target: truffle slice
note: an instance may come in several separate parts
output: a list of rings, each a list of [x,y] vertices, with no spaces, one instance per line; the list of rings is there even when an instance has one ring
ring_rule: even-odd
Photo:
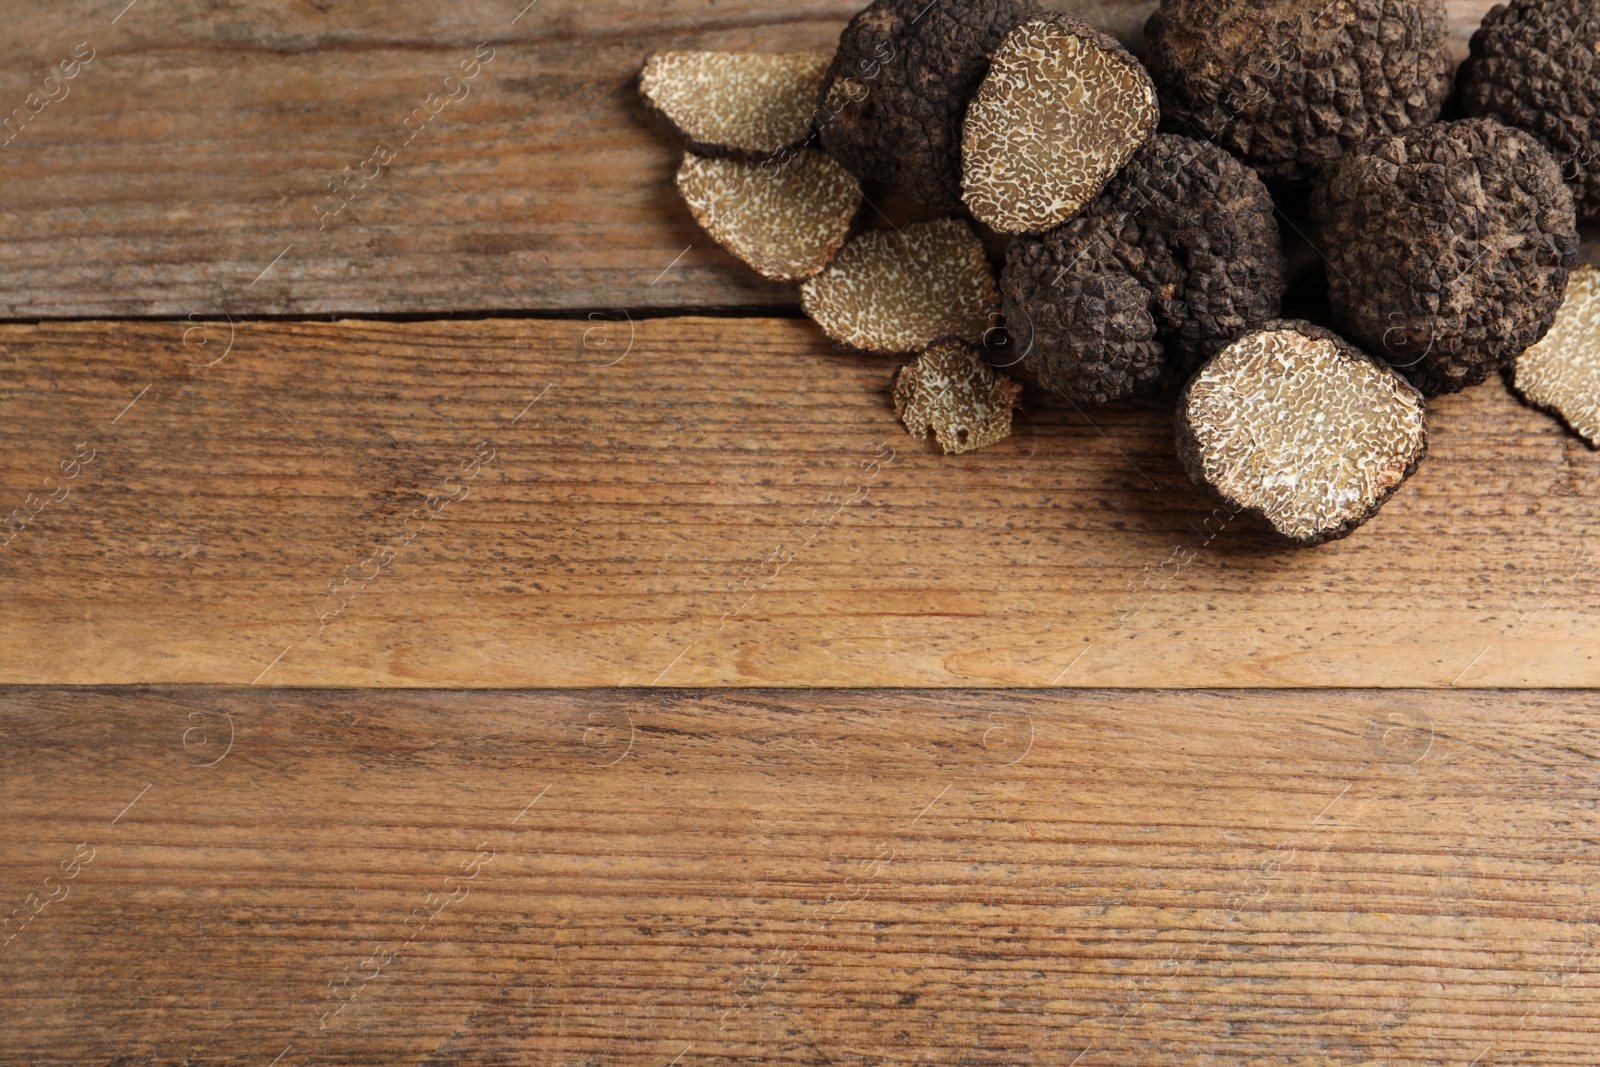
[[[818,97],[818,132],[824,148],[860,179],[890,183],[921,203],[944,212],[961,208],[961,128],[968,101],[988,70],[988,57],[1009,28],[1033,7],[1031,0],[876,0],[849,21]]]
[[[1078,216],[1044,234],[1013,238],[1001,277],[1004,319],[1025,365],[1044,384],[1081,403],[1101,403],[1132,396],[1165,380],[1181,382],[1205,359],[1253,323],[1278,317],[1286,287],[1285,268],[1271,195],[1253,171],[1216,145],[1161,133],[1136,153],[1131,161]]]
[[[1276,320],[1244,334],[1201,368],[1182,391],[1176,414],[1178,456],[1192,479],[1239,509],[1261,515],[1280,536],[1302,546],[1343,537],[1371,517],[1413,471],[1427,450],[1423,398],[1417,390],[1384,365],[1324,329],[1305,322]]]
[[[1349,151],[1328,169],[1311,193],[1312,218],[1327,265],[1330,305],[1336,325],[1408,376],[1427,396],[1453,392],[1478,383],[1543,337],[1561,304],[1569,269],[1576,263],[1578,241],[1572,197],[1552,156],[1530,135],[1487,118],[1436,123],[1398,136],[1374,138]]]
[[[849,242],[828,268],[802,286],[802,308],[837,344],[848,350],[869,354],[892,354],[916,351],[938,339],[953,335],[979,344],[990,327],[998,305],[998,290],[981,241],[963,220],[940,218],[890,231],[869,231]]]
[[[1021,408],[1021,386],[1010,378],[997,374],[983,361],[979,348],[959,339],[948,339],[929,346],[916,360],[898,369],[893,386],[893,407],[912,437],[925,438],[930,429],[944,453],[959,453],[979,449],[1011,435],[1012,411]]]
[[[818,149],[802,149],[784,164],[774,159],[759,164],[732,158],[706,158],[687,152],[677,176],[678,187],[697,222],[722,246],[769,279],[794,282],[820,272],[842,246],[863,197],[857,180]]]
[[[1159,117],[1154,86],[1144,68],[1112,38],[1075,16],[1050,13],[1033,16],[1012,28],[991,58],[990,69],[968,107],[962,136],[962,197],[975,217],[1002,233],[1039,232],[1075,215],[1153,134]]]
[[[825,53],[766,54],[678,51],[659,51],[648,57],[639,86],[646,105],[682,135],[694,151],[709,155],[732,154],[762,158],[809,139],[816,97],[830,59]]]
[[[1510,377],[1512,388],[1529,403],[1556,414],[1592,448],[1600,447],[1600,270],[1586,264],[1572,273],[1564,301],[1546,337],[1516,358]]]
[[[1516,0],[1493,6],[1472,38],[1469,55],[1458,73],[1460,109],[1464,115],[1491,117],[1534,134],[1553,153],[1574,193],[1579,216],[1588,221],[1600,221],[1600,4],[1571,0]]]
[[[1444,0],[1363,0],[1341,3],[1316,0],[1164,0],[1146,24],[1147,62],[1157,85],[1165,129],[1218,143],[1241,157],[1266,180],[1295,181],[1311,178],[1353,145],[1373,136],[1400,133],[1435,121],[1450,87],[1451,64]]]

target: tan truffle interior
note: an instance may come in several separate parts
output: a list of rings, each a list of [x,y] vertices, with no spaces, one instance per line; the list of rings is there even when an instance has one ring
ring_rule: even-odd
[[[963,197],[975,216],[1000,232],[1014,233],[1044,230],[1074,215],[1153,133],[1157,115],[1153,85],[1131,57],[1105,49],[1045,18],[1027,20],[1011,31],[996,52],[988,74],[968,109],[963,132]]]
[[[1543,339],[1522,353],[1514,365],[1513,377],[1516,388],[1531,403],[1555,411],[1592,446],[1600,446],[1600,269],[1585,264],[1570,275],[1566,295],[1552,326]]]
[[[1305,541],[1362,517],[1404,479],[1407,468],[1421,456],[1425,444],[1424,401],[1391,370],[1341,352],[1332,341],[1281,329],[1255,333],[1231,344],[1203,368],[1185,393],[1187,419],[1199,450],[1206,480],[1224,497],[1259,511],[1285,536]]]
[[[696,220],[718,243],[766,277],[781,281],[795,281],[814,275],[824,267],[843,244],[863,196],[857,179],[819,149],[805,148],[786,161],[776,158],[758,163],[734,158],[708,158],[687,153],[677,175],[677,185]]]
[[[931,430],[944,453],[959,453],[979,449],[1010,436],[1013,411],[1021,406],[1021,386],[1010,378],[997,374],[983,361],[977,348],[956,340],[930,346],[914,361],[901,368],[894,381],[893,399],[895,410],[912,437],[923,438]]]
[[[826,53],[753,54],[749,53],[662,51],[650,56],[641,77],[640,93],[691,141],[754,154],[770,154],[808,139],[816,99],[831,56]]]

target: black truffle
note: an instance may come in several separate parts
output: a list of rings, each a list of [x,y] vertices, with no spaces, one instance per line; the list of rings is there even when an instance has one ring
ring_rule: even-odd
[[[1341,157],[1312,190],[1311,210],[1318,244],[1325,257],[1331,309],[1336,326],[1405,373],[1427,396],[1453,392],[1480,382],[1545,335],[1561,303],[1578,247],[1573,199],[1552,156],[1531,136],[1487,118],[1433,124],[1398,136],[1376,137]]]
[[[1425,403],[1419,392],[1389,368],[1327,330],[1303,321],[1279,321],[1262,323],[1228,345],[1196,373],[1183,390],[1176,413],[1177,453],[1191,479],[1240,509],[1263,517],[1278,535],[1298,545],[1312,545],[1343,537],[1371,517],[1416,468],[1426,451]]]
[[[943,210],[961,209],[961,128],[967,105],[988,70],[988,56],[1012,25],[1032,9],[1031,0],[877,0],[854,17],[841,35],[839,48],[821,86],[817,122],[823,147],[858,178],[889,183],[926,205]]]
[[[830,57],[823,53],[766,54],[661,50],[649,56],[639,82],[645,106],[675,129],[696,153],[714,156],[728,155],[762,159],[811,139],[815,98]]]
[[[1460,108],[1464,115],[1491,117],[1534,134],[1552,151],[1574,193],[1579,216],[1588,221],[1600,220],[1600,6],[1590,0],[1516,0],[1493,6],[1472,38],[1469,55],[1458,74]]]
[[[1271,196],[1255,173],[1216,145],[1162,133],[1149,142],[1078,216],[1042,235],[1015,237],[1009,248],[1000,283],[1008,335],[1040,382],[1079,402],[1105,402],[1133,395],[1169,378],[1185,374],[1252,323],[1276,317],[1287,284]]]
[[[1400,132],[1435,121],[1451,83],[1444,0],[1164,0],[1146,24],[1148,66],[1158,85],[1165,129],[1218,142],[1243,158],[1268,180],[1296,181],[1311,177],[1356,143],[1374,135]]]

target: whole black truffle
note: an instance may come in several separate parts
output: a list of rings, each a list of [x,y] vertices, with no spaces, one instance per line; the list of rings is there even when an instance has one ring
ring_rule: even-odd
[[[1040,382],[1082,402],[1104,402],[1131,396],[1165,379],[1185,374],[1252,323],[1276,316],[1287,284],[1271,196],[1255,173],[1216,145],[1170,134],[1157,134],[1079,215],[1042,235],[1021,235],[1011,242],[1001,280],[1002,305],[1009,335]]]
[[[1580,218],[1600,221],[1600,5],[1590,0],[1517,0],[1492,8],[1471,40],[1469,56],[1458,73],[1460,108],[1464,115],[1491,117],[1534,134],[1551,150],[1573,190]]]
[[[1146,24],[1147,64],[1157,84],[1164,129],[1218,142],[1243,158],[1266,179],[1292,181],[1310,178],[1353,145],[1373,135],[1400,132],[1435,121],[1451,83],[1444,0],[1164,0]]]
[[[1545,335],[1561,303],[1578,247],[1573,200],[1554,159],[1532,136],[1489,119],[1478,118],[1436,124],[1396,136],[1374,138],[1336,161],[1312,191],[1311,208],[1318,246],[1325,257],[1332,314],[1345,333],[1402,371],[1428,396],[1456,391],[1479,382]]]
[[[821,86],[817,121],[822,146],[858,178],[889,183],[926,205],[945,210],[961,209],[961,132],[967,104],[988,70],[988,54],[999,44],[1008,29],[1033,8],[1029,0],[878,0],[854,16],[841,35],[839,48]]]

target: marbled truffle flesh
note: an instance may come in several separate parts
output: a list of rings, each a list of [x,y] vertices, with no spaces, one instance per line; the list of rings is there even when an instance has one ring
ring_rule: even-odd
[[[1240,156],[1267,180],[1296,181],[1312,177],[1349,148],[1370,136],[1400,133],[1435,121],[1449,89],[1451,68],[1443,0],[1164,0],[1146,24],[1147,61],[1157,85],[1166,130],[1214,141]]]
[[[963,198],[974,216],[1001,233],[1039,232],[1075,215],[1153,134],[1159,118],[1154,87],[1147,72],[1115,40],[1077,17],[1054,13],[1032,16],[1012,28],[991,57],[990,69],[967,109],[962,142]]]
[[[739,155],[754,158],[765,157],[810,139],[817,94],[831,57],[824,53],[767,54],[682,51],[659,51],[648,57],[639,86],[646,105],[682,135],[692,150],[705,155]]]
[[[1325,258],[1334,325],[1408,376],[1428,396],[1451,392],[1479,383],[1545,335],[1562,301],[1570,268],[1576,263],[1577,235],[1572,196],[1549,152],[1527,133],[1482,118],[1432,124],[1402,135],[1375,138],[1346,153],[1319,179],[1310,200],[1317,245]]]
[[[1526,402],[1555,414],[1592,448],[1600,448],[1600,270],[1586,264],[1572,273],[1564,302],[1544,338],[1517,357],[1509,376],[1512,387]]]
[[[1041,235],[1014,238],[1001,277],[1003,311],[1010,339],[1041,383],[1081,403],[1101,403],[1135,395],[1165,380],[1181,381],[1203,360],[1251,324],[1278,316],[1287,281],[1271,196],[1254,172],[1216,145],[1162,133],[1145,146],[1080,215]]]
[[[834,342],[846,349],[867,354],[894,354],[916,351],[941,338],[954,336],[979,344],[996,319],[999,293],[981,240],[963,220],[941,219],[890,230],[864,232],[849,242],[828,268],[802,285],[802,308]]]
[[[819,150],[806,147],[784,162],[776,158],[759,163],[735,158],[708,158],[686,152],[676,183],[697,222],[723,247],[767,278],[780,281],[798,281],[821,271],[844,244],[851,223],[863,199],[858,180]]]
[[[925,438],[931,430],[944,453],[958,453],[976,450],[1003,439],[1011,434],[1012,412],[1021,407],[1021,386],[1010,378],[995,373],[983,360],[980,348],[959,339],[946,339],[929,346],[916,360],[899,368],[893,386],[893,407],[912,437]]]
[[[1195,483],[1219,495],[1234,507],[1262,517],[1280,537],[1303,546],[1343,537],[1371,517],[1415,470],[1426,450],[1425,404],[1417,390],[1386,366],[1322,328],[1304,322],[1277,320],[1253,329],[1223,349],[1197,372],[1182,392],[1177,411],[1177,447],[1180,460]]]
[[[1532,133],[1553,153],[1575,195],[1578,214],[1585,221],[1600,221],[1600,4],[1590,0],[1517,0],[1492,7],[1471,40],[1469,56],[1458,73],[1460,109],[1464,115],[1490,117]]]
[[[818,130],[824,148],[860,179],[891,184],[927,206],[950,212],[961,207],[961,130],[967,104],[988,69],[988,57],[1011,26],[1033,8],[1029,0],[877,0],[849,21],[818,97]]]

